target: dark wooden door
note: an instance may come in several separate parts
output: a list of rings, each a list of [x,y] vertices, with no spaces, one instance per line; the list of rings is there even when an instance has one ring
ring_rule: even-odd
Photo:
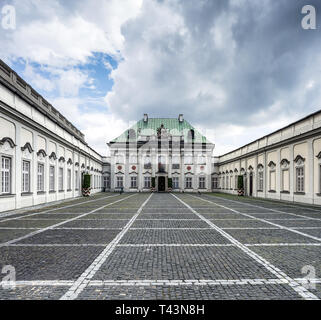
[[[158,177],[158,191],[160,192],[164,192],[165,190],[165,177]]]

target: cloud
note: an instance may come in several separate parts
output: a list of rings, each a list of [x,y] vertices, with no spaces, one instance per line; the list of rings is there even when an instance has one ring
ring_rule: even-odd
[[[151,116],[176,117],[180,113],[184,113],[186,119],[204,132],[216,145],[216,152],[225,152],[257,138],[320,108],[321,88],[321,55],[320,28],[311,31],[301,29],[301,9],[307,1],[274,0],[198,0],[123,0],[62,1],[14,0],[17,11],[17,31],[6,33],[0,30],[0,55],[14,65],[18,58],[26,62],[24,73],[30,83],[53,97],[58,108],[85,132],[88,140],[96,148],[103,149],[106,140],[114,138],[131,121],[140,119],[145,112]],[[97,53],[109,55],[115,61],[115,65],[105,59],[101,63],[104,76],[100,76],[99,81],[113,81],[112,89],[98,96],[97,81],[88,70],[95,65]],[[321,3],[316,0],[311,0],[309,4],[314,5],[318,14],[317,22],[321,21]],[[83,118],[89,118],[90,127]]]

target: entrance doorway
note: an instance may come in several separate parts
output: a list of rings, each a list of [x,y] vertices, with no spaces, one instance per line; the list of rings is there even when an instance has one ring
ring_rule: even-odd
[[[158,192],[165,192],[165,177],[158,177]]]
[[[249,196],[252,196],[253,194],[253,175],[251,172],[250,177],[250,179],[249,184],[250,184],[249,189],[250,189],[249,192]]]

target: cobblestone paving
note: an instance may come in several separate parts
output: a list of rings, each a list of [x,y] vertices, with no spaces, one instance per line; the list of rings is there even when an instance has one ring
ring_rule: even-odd
[[[314,206],[292,204],[214,194],[122,194],[124,195],[103,193],[94,196],[18,213],[12,212],[0,214],[0,267],[14,266],[16,274],[16,286],[11,288],[3,281],[0,285],[0,299],[113,299],[118,300],[179,299],[241,299],[312,299],[321,298],[321,208]]]

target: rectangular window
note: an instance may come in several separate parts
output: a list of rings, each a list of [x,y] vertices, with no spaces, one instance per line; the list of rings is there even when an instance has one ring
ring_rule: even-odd
[[[179,189],[179,177],[173,177],[172,179],[172,183],[173,189]]]
[[[118,189],[119,188],[123,187],[123,176],[117,176],[116,184],[117,183],[116,185]]]
[[[289,181],[290,177],[289,174],[289,170],[282,170],[282,190],[280,191],[285,191],[289,192]]]
[[[233,189],[233,176],[230,176],[230,189]]]
[[[37,188],[38,192],[43,192],[44,190],[44,164],[38,164],[38,168],[37,183]]]
[[[30,192],[30,162],[26,161],[23,161],[22,166],[22,191],[23,193],[27,193]]]
[[[1,163],[2,161],[1,170],[1,191],[3,194],[7,194],[11,193],[11,160],[10,158],[2,157]]]
[[[104,184],[104,188],[109,188],[110,184],[110,180],[109,176],[104,176],[103,178]]]
[[[270,171],[270,191],[275,191],[276,189],[276,172],[274,171]]]
[[[192,177],[186,177],[185,180],[185,188],[188,189],[192,189]]]
[[[59,168],[58,181],[58,187],[59,191],[63,191],[64,184],[63,173],[63,168]]]
[[[151,188],[151,177],[149,176],[145,176],[144,179],[144,188],[148,189]]]
[[[79,188],[79,179],[78,170],[76,170],[75,173],[75,190],[78,190]]]
[[[50,191],[54,191],[55,189],[55,168],[54,166],[50,166],[49,173],[49,189]]]
[[[238,175],[235,175],[235,185],[234,189],[237,190],[238,188]]]
[[[258,174],[258,190],[263,191],[263,186],[264,188],[263,181],[264,181],[263,178],[264,180],[263,175],[263,171],[259,171]]]
[[[68,169],[67,174],[67,189],[70,190],[71,190],[71,169]]]
[[[199,177],[199,189],[205,189],[205,177]]]
[[[138,177],[135,176],[131,177],[131,188],[137,188],[137,178]]]
[[[212,189],[218,189],[218,178],[216,177],[212,177]]]
[[[303,167],[299,167],[297,168],[296,169],[296,191],[299,192],[304,192],[304,169]]]
[[[230,177],[226,176],[226,189],[229,189],[229,178]]]

